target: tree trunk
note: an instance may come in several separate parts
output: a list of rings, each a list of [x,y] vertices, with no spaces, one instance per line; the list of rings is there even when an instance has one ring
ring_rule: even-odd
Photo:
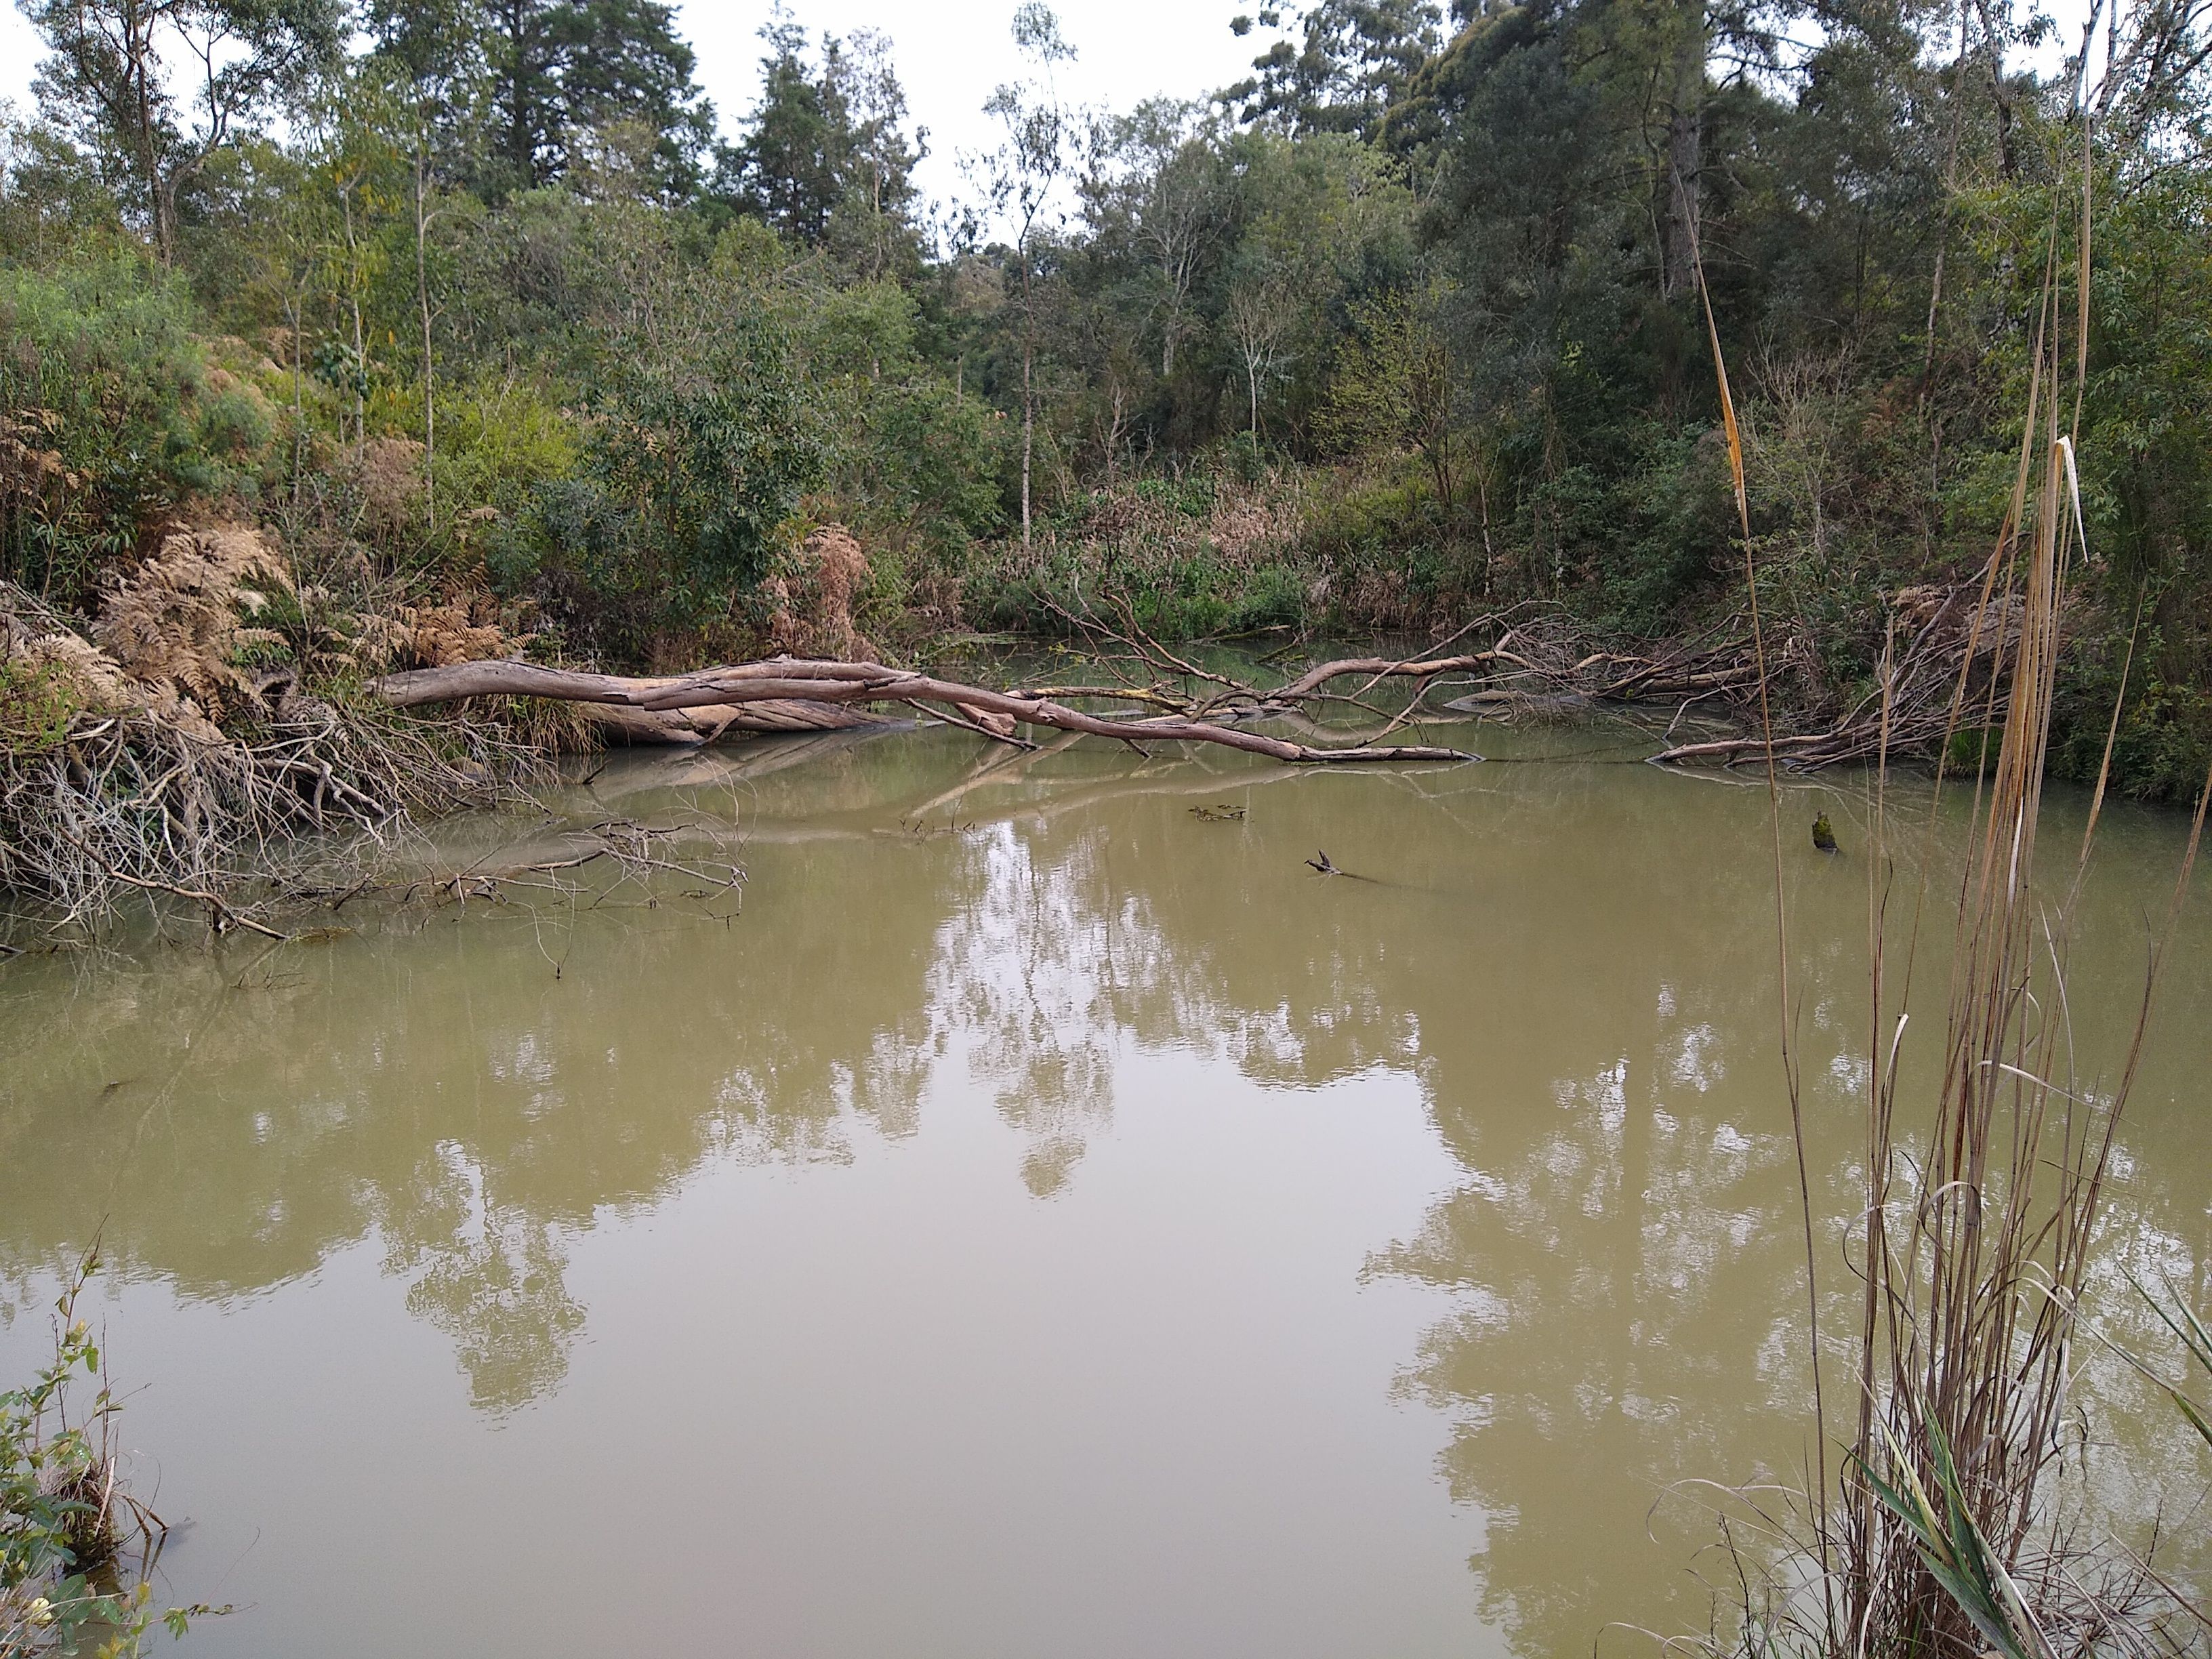
[[[1024,301],[1023,379],[1023,442],[1021,485],[1021,512],[1024,549],[1028,551],[1031,544],[1031,481],[1034,419],[1034,404],[1032,383],[1034,348],[1034,311],[1029,252],[1024,236],[1021,250]]]
[[[1997,122],[1997,144],[2001,173],[2009,182],[2018,176],[2017,147],[2013,129],[2013,103],[2004,67],[2002,39],[1991,18],[1986,0],[1973,0],[1982,26]]]
[[[760,734],[782,734],[875,728],[886,724],[876,716],[839,705],[799,700],[703,706],[679,710],[651,710],[619,705],[596,705],[591,713],[603,738],[617,744],[702,745],[736,732]]]
[[[158,257],[165,268],[174,264],[176,251],[172,203],[163,184],[155,141],[155,129],[151,22],[137,7],[129,9],[125,24],[125,37],[131,60],[129,70],[135,106],[137,148]]]
[[[1953,77],[1949,126],[1947,139],[1943,203],[1934,260],[1919,399],[1924,408],[1933,380],[1953,203],[1956,194],[1958,164],[1969,40],[1967,0],[1960,0],[1959,51]]]
[[[969,686],[880,665],[780,658],[669,678],[635,678],[557,669],[503,659],[401,672],[372,681],[370,689],[395,708],[413,708],[482,696],[539,696],[652,713],[795,703],[832,706],[877,702],[939,705],[994,737],[1010,738],[1012,722],[1131,742],[1205,742],[1293,763],[1473,760],[1480,757],[1449,748],[1402,745],[1321,748],[1178,714],[1115,717],[1070,708],[1043,693]],[[1453,672],[1456,659],[1426,664],[1372,662],[1373,672],[1395,674]],[[1365,665],[1324,665],[1298,682],[1305,688]]]
[[[425,441],[424,479],[426,515],[430,532],[436,533],[436,511],[434,488],[435,430],[434,369],[431,310],[428,294],[427,274],[424,158],[419,136],[415,158],[415,208],[418,303],[422,329]]]
[[[1495,558],[1487,495],[1487,459],[1479,455],[1476,478],[1480,526],[1484,549],[1483,597],[1487,599],[1492,592]]]
[[[293,422],[291,501],[295,509],[300,501],[307,442],[303,403],[304,372],[304,314],[307,285],[304,278],[297,295],[289,295],[284,303],[292,336],[292,360]]]
[[[365,443],[366,339],[359,293],[360,274],[357,241],[354,226],[352,194],[356,181],[349,181],[341,192],[344,213],[344,232],[348,251],[348,289],[356,356],[354,363],[355,439],[356,448]]]
[[[1666,149],[1668,176],[1663,184],[1667,210],[1663,218],[1662,296],[1671,298],[1694,290],[1702,142],[1702,116],[1706,71],[1707,38],[1703,0],[1688,0],[1676,51]]]

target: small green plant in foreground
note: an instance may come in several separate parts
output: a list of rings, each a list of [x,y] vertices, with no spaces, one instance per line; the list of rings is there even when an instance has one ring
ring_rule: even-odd
[[[66,678],[55,665],[15,662],[0,657],[0,751],[29,757],[47,753],[62,745],[78,706]]]
[[[131,1654],[158,1622],[181,1636],[194,1616],[215,1611],[204,1606],[154,1613],[151,1587],[143,1577],[162,1534],[158,1518],[118,1490],[108,1434],[118,1409],[101,1372],[100,1350],[88,1324],[76,1315],[76,1300],[97,1260],[89,1255],[56,1305],[54,1357],[23,1386],[0,1393],[0,1659],[80,1653]],[[73,1392],[88,1379],[97,1389],[88,1410],[73,1420]],[[140,1547],[133,1572],[125,1560],[126,1539]]]
[[[1875,1419],[1888,1445],[1896,1486],[1869,1466],[1858,1471],[1882,1504],[1902,1523],[1924,1568],[1951,1597],[1994,1653],[2004,1659],[2034,1659],[2045,1647],[2021,1592],[1972,1515],[1972,1505],[1939,1421],[1930,1415],[1924,1422],[1938,1504],[1916,1472],[1913,1455],[1883,1421]]]

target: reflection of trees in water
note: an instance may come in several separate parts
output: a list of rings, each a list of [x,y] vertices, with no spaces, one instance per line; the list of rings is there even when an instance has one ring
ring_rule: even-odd
[[[1794,1169],[1759,1080],[1771,1068],[1759,860],[1735,880],[1694,860],[1620,858],[1563,872],[1558,815],[1579,816],[1574,848],[1626,848],[1668,831],[1664,803],[1608,788],[1565,800],[1457,798],[1466,839],[1439,837],[1434,817],[1310,789],[1263,796],[1248,828],[1194,827],[1181,798],[1123,799],[1109,817],[994,827],[982,853],[994,872],[975,913],[947,921],[945,969],[987,1073],[1003,1079],[1008,1109],[1051,1151],[1059,1125],[1098,1122],[1071,1102],[1108,1097],[1117,1045],[1198,1046],[1269,1085],[1306,1088],[1382,1066],[1416,1073],[1463,1179],[1411,1237],[1369,1267],[1437,1286],[1457,1310],[1428,1334],[1406,1384],[1454,1420],[1442,1469],[1454,1495],[1491,1516],[1479,1569],[1486,1609],[1528,1653],[1584,1648],[1610,1615],[1664,1604],[1686,1552],[1644,1539],[1642,1510],[1664,1484],[1691,1474],[1747,1474],[1747,1447],[1778,1459],[1795,1388],[1786,1279],[1796,1261]],[[1371,883],[1305,878],[1296,860],[1316,844]]]
[[[930,1001],[964,1038],[969,1068],[995,1083],[999,1111],[1027,1140],[1021,1176],[1034,1195],[1049,1198],[1066,1186],[1092,1131],[1111,1116],[1116,987],[1158,963],[1165,949],[1156,931],[1142,925],[1135,905],[1100,904],[1098,848],[1091,837],[1079,836],[1054,856],[1003,824],[994,827],[975,850],[975,901],[946,921],[929,985]]]
[[[584,1313],[566,1289],[567,1241],[602,1213],[647,1208],[710,1157],[791,1162],[848,1158],[854,1133],[908,1133],[932,1052],[922,985],[956,849],[944,843],[883,858],[850,843],[792,855],[736,928],[695,920],[673,908],[549,921],[509,911],[440,914],[405,942],[355,940],[289,950],[256,969],[251,954],[161,958],[47,981],[0,1005],[0,1046],[23,1058],[0,1091],[0,1273],[22,1280],[101,1225],[112,1269],[169,1278],[186,1298],[228,1297],[309,1273],[331,1251],[377,1231],[414,1311],[453,1338],[479,1405],[511,1408],[557,1383]],[[578,930],[558,980],[540,943],[553,923]],[[836,925],[818,920],[836,893]]]
[[[565,1286],[566,1243],[600,1215],[650,1206],[709,1158],[799,1162],[849,1158],[856,1136],[908,1134],[939,1060],[958,1056],[1024,1139],[1020,1177],[1041,1197],[1066,1190],[1111,1109],[1115,1058],[1131,1046],[1195,1048],[1273,1086],[1307,1087],[1380,1067],[1417,1075],[1460,1179],[1369,1271],[1431,1285],[1452,1307],[1410,1358],[1404,1386],[1452,1419],[1440,1468],[1455,1497],[1488,1512],[1480,1594],[1524,1653],[1584,1650],[1607,1619],[1685,1600],[1691,1523],[1644,1536],[1644,1504],[1683,1478],[1792,1477],[1803,1452],[1797,1198],[1775,1057],[1764,793],[1682,781],[1639,769],[1479,768],[1417,779],[1222,775],[1219,796],[1189,793],[1188,770],[1074,754],[1022,777],[1026,797],[957,803],[971,836],[890,836],[897,802],[941,797],[946,780],[915,744],[850,750],[752,785],[747,821],[795,823],[791,838],[757,854],[744,920],[729,929],[663,909],[534,924],[511,913],[437,917],[412,941],[294,949],[238,988],[246,958],[164,957],[143,970],[14,967],[0,986],[0,1273],[21,1280],[106,1218],[110,1261],[211,1298],[280,1282],[375,1230],[416,1312],[450,1336],[479,1406],[507,1410],[557,1384],[584,1314]],[[2200,932],[2164,996],[2160,1042],[2124,1139],[2130,1259],[2198,1285],[2212,1250],[2193,1115],[2171,1109],[2205,1058],[2192,1015],[2212,1000],[2212,933]],[[1791,869],[1822,1205],[1839,1217],[1853,1204],[1865,896],[1858,872],[1826,862]],[[2132,1001],[2141,956],[2133,896],[2075,947],[2073,1016],[2084,1030]],[[1316,878],[1299,863],[1317,846],[1371,883]],[[1217,797],[1249,802],[1244,821],[1198,822],[1187,807]],[[539,936],[553,925],[574,931],[557,981]],[[1852,1318],[1838,1269],[1837,1329]]]
[[[381,1218],[386,1273],[410,1279],[407,1310],[452,1340],[477,1408],[496,1412],[518,1408],[558,1384],[566,1373],[568,1346],[584,1323],[586,1311],[565,1287],[566,1255],[554,1227],[518,1209],[495,1207],[485,1200],[483,1172],[459,1144],[446,1141],[428,1153],[421,1178],[398,1192]]]
[[[1650,1042],[1632,1043],[1622,1058],[1515,1111],[1490,1114],[1478,1176],[1433,1208],[1419,1234],[1376,1259],[1373,1271],[1409,1276],[1450,1291],[1464,1310],[1430,1332],[1407,1382],[1455,1420],[1442,1467],[1455,1496],[1492,1514],[1480,1565],[1486,1608],[1528,1654],[1587,1648],[1606,1620],[1632,1608],[1648,1617],[1678,1597],[1688,1551],[1668,1528],[1660,1547],[1642,1536],[1643,1513],[1668,1484],[1695,1475],[1743,1480],[1791,1446],[1777,1431],[1798,1401],[1787,1308],[1775,1296],[1795,1260],[1793,1166],[1785,1140],[1740,1127],[1726,1100],[1675,1082]],[[1496,1132],[1509,1116],[1518,1133]]]
[[[1763,796],[1636,773],[1626,788],[1612,774],[1522,774],[1505,791],[1460,793],[1388,811],[1313,787],[1259,796],[1246,827],[1192,829],[1182,798],[1124,799],[1108,824],[1026,823],[1016,846],[1026,882],[1045,871],[1058,887],[1030,912],[1076,943],[1051,959],[1090,994],[1044,1001],[1080,1030],[1147,1043],[1200,1045],[1264,1083],[1307,1087],[1378,1066],[1413,1071],[1463,1179],[1406,1242],[1376,1253],[1369,1271],[1430,1284],[1454,1303],[1414,1355],[1405,1385],[1454,1420],[1441,1468],[1455,1496],[1489,1515],[1479,1571],[1485,1607],[1526,1654],[1585,1650],[1610,1618],[1674,1614],[1701,1625],[1708,1603],[1688,1568],[1712,1532],[1694,1500],[1670,1498],[1646,1531],[1645,1509],[1686,1480],[1802,1480],[1808,1405],[1798,1195],[1777,1048]],[[1838,1247],[1859,1189],[1865,896],[1860,875],[1822,863],[1792,873],[1801,1059],[1808,1075],[1828,1331],[1840,1335],[1856,1318]],[[2148,1105],[2187,1089],[2192,1044],[2165,1046],[2121,1150],[2143,1149],[2124,1223],[2142,1256],[2202,1277],[2209,1250],[2201,1158],[2190,1157],[2186,1115]],[[2075,1016],[2087,1046],[2131,1013],[2142,934],[2124,902],[2075,954]],[[1291,861],[1316,844],[1375,884],[1297,879]],[[2205,1006],[2204,988],[2176,985],[2169,1008]],[[1007,1048],[1018,1060],[1026,1039],[1011,1018]],[[2137,1407],[2111,1417],[2164,1426]]]

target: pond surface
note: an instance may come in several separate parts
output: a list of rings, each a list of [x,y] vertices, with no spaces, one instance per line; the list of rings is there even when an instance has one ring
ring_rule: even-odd
[[[1609,1624],[1705,1628],[1713,1525],[1677,1482],[1800,1479],[1808,1446],[1799,1203],[1778,1054],[1765,791],[1652,769],[1613,735],[1467,729],[1491,765],[1299,774],[1224,753],[1145,756],[1092,742],[1020,759],[945,729],[617,758],[559,799],[574,821],[726,822],[742,830],[743,901],[679,875],[455,904],[347,910],[348,933],[298,945],[175,943],[0,967],[0,1374],[19,1376],[41,1351],[58,1275],[99,1234],[106,1263],[95,1292],[138,1488],[179,1528],[161,1565],[163,1600],[234,1603],[185,1644],[204,1655],[708,1651],[780,1656],[1586,1654]],[[1790,785],[1786,887],[1826,1267],[1852,1203],[1868,1022],[1864,782]],[[2167,1273],[2203,1306],[2211,1249],[2212,906],[2201,891],[2161,992],[2152,1050],[2121,1133],[2103,1272]],[[2177,815],[2111,811],[2073,951],[2069,999],[2087,1073],[2115,1073],[2187,827]],[[2084,1390],[2120,1510],[2201,1497],[2210,1468],[2126,1380],[2095,1366]],[[556,826],[483,819],[455,827],[438,859],[524,862],[563,846]],[[1943,924],[1929,927],[1921,1049],[1940,1036]],[[2049,805],[2050,859],[2069,868],[2083,804]],[[1931,865],[1936,902],[1955,874],[1952,811]],[[1844,848],[1821,856],[1802,829],[1822,809]],[[2143,1324],[2117,1291],[2100,1305],[2124,1332]]]

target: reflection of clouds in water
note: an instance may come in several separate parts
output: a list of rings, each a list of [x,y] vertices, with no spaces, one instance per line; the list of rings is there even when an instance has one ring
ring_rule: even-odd
[[[1290,1006],[1285,1001],[1271,1010],[1258,1012],[1248,1016],[1238,1030],[1237,1061],[1247,1068],[1280,1072],[1291,1070],[1302,1063],[1304,1045],[1293,1026]]]
[[[1700,1023],[1686,1025],[1674,1036],[1674,1052],[1667,1063],[1668,1074],[1676,1085],[1706,1092],[1717,1085],[1722,1076],[1720,1035],[1711,1024]]]
[[[1627,1062],[1624,1058],[1603,1068],[1591,1077],[1562,1079],[1553,1085],[1553,1097],[1563,1110],[1584,1106],[1595,1106],[1609,1137],[1617,1135],[1625,1115]]]
[[[1847,1052],[1835,1055],[1829,1063],[1828,1074],[1836,1089],[1846,1096],[1864,1097],[1869,1088],[1872,1074],[1871,1060],[1864,1054]]]
[[[488,1070],[495,1079],[544,1089],[553,1084],[556,1073],[556,1057],[550,1052],[538,1030],[526,1030],[516,1034],[503,1054],[495,1050],[487,1055]]]

